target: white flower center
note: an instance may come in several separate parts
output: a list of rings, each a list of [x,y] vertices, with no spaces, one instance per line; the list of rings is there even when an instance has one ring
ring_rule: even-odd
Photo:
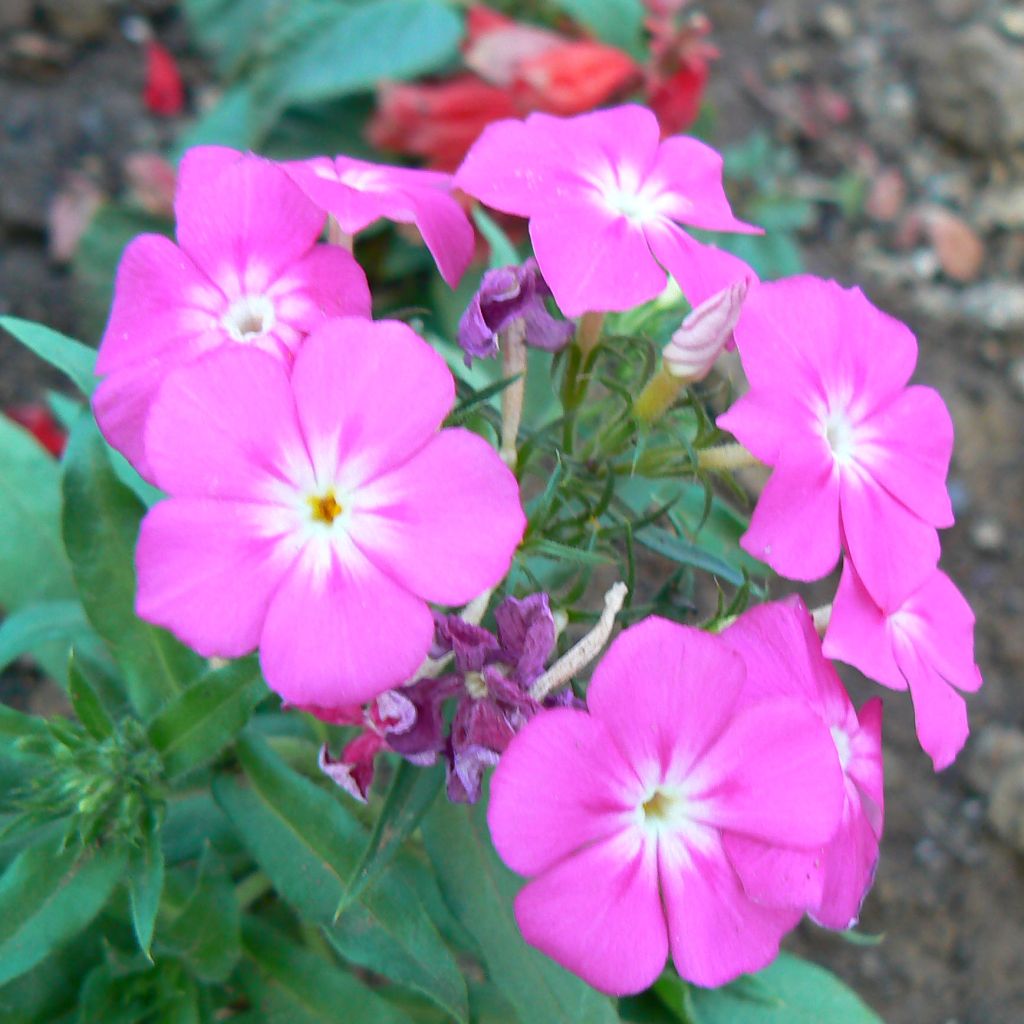
[[[272,301],[264,295],[243,295],[232,303],[221,321],[222,325],[232,339],[239,342],[247,342],[272,330],[276,323],[276,312]]]
[[[678,833],[686,830],[693,822],[691,805],[682,792],[677,788],[661,784],[648,793],[641,803],[639,809],[642,816],[642,824],[647,831],[656,834],[667,832]]]
[[[856,446],[855,428],[846,410],[834,410],[828,414],[823,423],[823,432],[834,459],[839,466],[845,466],[854,461]]]

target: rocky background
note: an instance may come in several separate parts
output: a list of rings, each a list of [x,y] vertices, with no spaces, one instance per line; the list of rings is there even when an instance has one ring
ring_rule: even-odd
[[[987,0],[773,0],[713,0],[705,5],[721,55],[710,80],[716,143],[742,142],[760,127],[779,156],[780,189],[813,203],[813,215],[799,236],[809,271],[863,286],[872,299],[912,325],[921,342],[920,381],[939,387],[953,411],[958,436],[951,481],[959,522],[944,538],[944,564],[978,611],[977,656],[987,682],[971,704],[973,737],[956,766],[937,777],[916,744],[908,700],[887,699],[887,823],[878,881],[864,908],[861,931],[880,940],[865,947],[805,926],[793,940],[794,949],[840,972],[892,1024],[1020,1024],[1024,1019],[1024,439],[1024,5]],[[146,68],[136,20],[141,16],[178,60],[194,106],[211,86],[173,3],[162,0],[0,0],[0,311],[39,320],[73,334],[81,330],[68,266],[83,224],[105,195],[118,195],[133,182],[133,153],[159,151],[174,135],[179,122],[150,114],[141,99]],[[37,399],[58,380],[7,338],[0,338],[0,407]],[[27,666],[4,677],[5,697],[45,710],[46,690]],[[853,679],[860,700],[870,689]]]

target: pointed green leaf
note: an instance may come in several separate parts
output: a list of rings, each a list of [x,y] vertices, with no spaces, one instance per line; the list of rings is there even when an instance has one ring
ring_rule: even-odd
[[[830,1024],[882,1024],[881,1019],[854,993],[828,971],[790,954],[782,953],[772,965],[755,975],[742,978],[723,988],[710,990],[693,987],[690,992],[694,1024],[819,1024],[825,1020]]]
[[[0,986],[21,975],[39,963],[57,947],[86,927],[103,907],[122,874],[126,859],[124,848],[112,846],[83,854],[71,847],[59,851],[50,838],[25,849],[10,865],[0,879]]]
[[[588,28],[601,40],[624,50],[637,57],[643,56],[642,30],[645,11],[641,0],[556,0],[554,5]]]
[[[105,445],[91,420],[83,419],[71,433],[65,460],[64,493],[64,536],[84,610],[98,633],[105,640],[123,670],[131,702],[142,717],[149,717],[182,690],[184,682],[197,676],[203,662],[166,632],[142,622],[134,614],[135,587],[134,546],[144,510],[137,498],[119,482],[110,463]]]
[[[619,1019],[611,1001],[525,943],[516,925],[512,908],[514,896],[523,883],[501,863],[493,849],[487,827],[485,801],[473,806],[460,806],[437,800],[420,825],[423,837],[450,909],[476,940],[491,980],[514,1008],[521,1024],[617,1024]]]
[[[338,914],[369,885],[390,862],[406,840],[416,828],[424,814],[435,799],[443,783],[443,771],[440,763],[431,768],[417,767],[402,759],[397,766],[389,789],[366,848],[357,863],[338,909]]]
[[[128,884],[133,927],[141,950],[149,957],[153,934],[164,886],[164,855],[161,845],[160,828],[155,814],[151,816],[148,826],[143,835],[141,844],[131,852],[128,865]]]
[[[700,569],[738,586],[743,584],[743,573],[724,560],[701,547],[658,527],[649,527],[636,533],[635,538],[638,543],[677,564]]]
[[[98,638],[89,623],[79,602],[75,600],[48,600],[26,605],[6,617],[0,626],[0,670],[7,667],[11,662],[45,644],[56,641],[68,646],[75,645],[91,645],[95,650],[100,647]]]
[[[210,670],[198,678],[186,690],[163,707],[150,724],[148,732],[154,747],[162,755],[168,776],[173,778],[207,764],[232,742],[248,721],[254,708],[267,691],[261,675],[257,659],[252,657]]]
[[[82,659],[73,652],[69,662],[69,693],[74,711],[80,722],[93,737],[101,740],[113,734],[115,730],[114,721],[105,707],[99,694],[90,681],[87,674],[82,667]]]
[[[41,358],[62,372],[87,396],[91,394],[96,385],[94,370],[97,354],[95,350],[44,325],[11,316],[0,317],[0,327],[4,328],[22,344],[34,352]]]
[[[256,1004],[267,1024],[335,1024],[343,1006],[345,1019],[383,1024],[411,1024],[410,1019],[349,973],[293,942],[285,935],[254,917],[243,920],[243,949],[257,967],[259,983],[255,987]]]
[[[226,776],[215,780],[214,794],[252,854],[280,894],[306,918],[329,927],[342,895],[368,840],[366,830],[337,799],[288,767],[263,741],[248,733],[238,742],[236,750],[250,785]],[[423,993],[461,1022],[466,1019],[466,988],[456,964],[417,896],[391,867],[324,933],[344,957]]]

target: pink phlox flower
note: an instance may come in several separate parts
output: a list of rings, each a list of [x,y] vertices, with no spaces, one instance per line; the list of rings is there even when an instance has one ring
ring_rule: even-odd
[[[929,754],[937,771],[951,764],[965,743],[969,732],[966,703],[958,691],[976,692],[983,681],[974,657],[974,615],[969,605],[947,575],[936,568],[911,595],[884,605],[875,600],[850,562],[845,563],[823,645],[824,654],[854,666],[878,683],[899,691],[909,688],[914,709],[917,735],[923,749]]]
[[[252,347],[226,347],[172,373],[161,387],[149,419],[145,445],[157,484],[171,496],[151,509],[142,525],[136,556],[139,617],[169,629],[204,656],[237,657],[258,647],[267,683],[291,704],[331,708],[365,701],[411,678],[428,652],[435,631],[428,603],[463,604],[505,577],[525,524],[515,479],[484,439],[463,429],[438,429],[454,402],[454,381],[442,358],[405,324],[345,317],[322,325],[300,347],[290,375],[281,360]]]
[[[722,634],[745,661],[747,677],[743,700],[748,703],[782,696],[802,700],[828,727],[844,777],[845,795],[841,821],[835,836],[819,850],[797,851],[748,838],[730,837],[725,843],[735,863],[745,862],[742,872],[748,894],[763,904],[806,908],[814,920],[829,928],[846,929],[856,924],[862,902],[874,879],[883,825],[883,770],[881,740],[882,701],[875,697],[857,713],[831,663],[824,656],[811,617],[799,596],[764,605],[748,610]]]
[[[804,702],[782,698],[742,704],[746,667],[724,639],[656,617],[623,631],[598,665],[588,691],[589,712],[561,707],[534,716],[508,745],[492,778],[489,823],[496,850],[512,870],[533,878],[516,897],[515,911],[524,939],[600,990],[617,995],[640,991],[657,979],[670,949],[679,975],[697,985],[716,986],[766,965],[776,955],[781,937],[798,922],[801,911],[761,905],[749,898],[729,852],[728,838],[736,835],[800,849],[816,849],[831,839],[839,823],[844,796],[843,776],[828,728]]]
[[[284,168],[310,199],[332,216],[345,234],[354,235],[380,218],[416,226],[444,279],[452,288],[456,287],[472,257],[475,244],[474,231],[463,209],[451,194],[452,175],[444,173],[379,164],[344,156],[322,157],[284,163]]]
[[[528,218],[535,256],[560,308],[569,317],[592,311],[629,310],[655,297],[666,287],[666,269],[694,306],[752,271],[742,260],[714,247],[698,242],[678,225],[710,230],[757,233],[761,230],[735,218],[723,190],[721,155],[697,139],[678,136],[661,141],[657,119],[649,109],[629,104],[565,119],[535,112],[524,121],[508,119],[488,125],[455,175],[455,186],[497,210]]]
[[[148,480],[153,478],[142,443],[147,416],[158,386],[173,369],[225,344],[260,349],[288,364],[304,336],[331,316],[370,316],[370,296],[365,276],[350,254],[336,247],[318,243],[326,217],[278,167],[261,158],[217,147],[190,149],[181,164],[175,203],[177,244],[162,235],[143,234],[129,244],[119,264],[110,316],[99,350],[96,372],[104,378],[93,399],[97,420],[107,440],[127,457]]]
[[[937,391],[907,384],[917,357],[917,343],[907,327],[874,307],[859,289],[844,289],[834,282],[803,276],[757,286],[748,294],[735,334],[750,388],[717,422],[773,470],[759,499],[741,546],[786,577],[812,581],[832,571],[844,544],[866,587],[882,603],[900,599],[922,582],[937,564],[939,544],[936,528],[952,525],[953,517],[946,481],[953,440],[952,418]]]

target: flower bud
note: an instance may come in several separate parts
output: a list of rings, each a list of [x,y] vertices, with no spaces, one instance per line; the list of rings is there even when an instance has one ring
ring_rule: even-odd
[[[721,351],[731,342],[733,330],[738,320],[750,281],[745,278],[737,281],[708,299],[689,313],[675,332],[663,352],[664,366],[672,376],[690,381],[700,381],[707,375]]]

